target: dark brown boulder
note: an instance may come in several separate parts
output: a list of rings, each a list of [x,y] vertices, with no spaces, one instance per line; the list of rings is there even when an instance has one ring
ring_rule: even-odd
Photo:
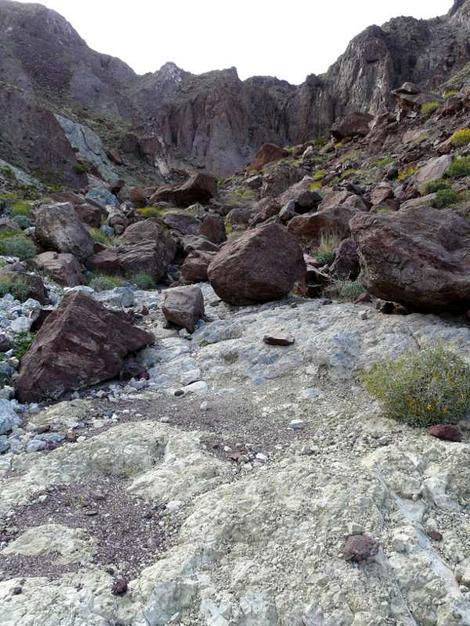
[[[368,291],[377,297],[402,304],[418,310],[468,309],[470,305],[470,222],[449,209],[438,210],[431,208],[411,208],[391,214],[372,215],[358,214],[351,222],[353,238],[357,242],[361,267],[361,280]]]
[[[439,439],[447,441],[458,442],[462,442],[463,437],[462,431],[457,426],[450,424],[437,424],[430,427],[428,431],[430,435]]]
[[[226,235],[224,219],[220,215],[214,214],[207,214],[204,218],[200,227],[200,234],[205,237],[210,241],[214,243],[219,244],[226,240]]]
[[[355,280],[358,276],[360,271],[359,258],[356,242],[351,239],[343,240],[335,252],[335,259],[330,269],[330,273],[337,278],[341,280]]]
[[[64,252],[72,254],[79,260],[84,260],[93,254],[94,244],[93,240],[80,220],[71,203],[56,203],[58,204],[43,205],[35,210],[35,222],[36,226],[35,235],[38,241],[46,250],[50,249],[60,252]]]
[[[350,206],[343,205],[323,210],[313,214],[300,215],[295,217],[289,221],[288,228],[289,232],[303,239],[314,239],[318,240],[322,234],[336,235],[340,238],[347,238],[350,234],[350,228],[349,223],[352,218],[359,210]]]
[[[45,272],[50,275],[52,279],[62,285],[71,287],[83,284],[83,267],[72,254],[66,253],[60,253],[49,251],[36,256],[33,260],[34,265],[40,270]]]
[[[260,224],[273,217],[278,215],[281,208],[281,206],[278,201],[274,198],[270,197],[265,197],[259,201],[256,205],[255,211],[252,216],[249,223],[253,226]]]
[[[173,288],[165,292],[164,301],[162,307],[162,311],[166,319],[177,326],[184,328],[189,332],[193,332],[197,323],[204,315],[204,299],[201,290],[195,286]]]
[[[369,560],[375,556],[378,552],[379,547],[376,541],[372,538],[363,534],[358,535],[351,535],[347,537],[343,551],[343,555],[346,560],[358,563]]]
[[[354,112],[347,115],[332,126],[331,133],[335,139],[340,140],[357,136],[366,136],[369,132],[369,125],[373,118],[370,114],[358,112]]]
[[[174,230],[183,235],[199,235],[201,224],[200,220],[189,214],[182,212],[169,212],[163,216],[162,220],[166,226],[172,230]]]
[[[204,282],[208,280],[207,270],[216,253],[214,252],[195,250],[186,257],[181,267],[181,274],[183,279],[187,282]]]
[[[249,170],[258,171],[262,169],[268,164],[279,160],[288,156],[289,154],[287,150],[277,145],[269,143],[266,143],[261,146],[257,152],[253,163],[249,165]]]
[[[89,203],[81,203],[79,204],[74,204],[74,208],[80,220],[81,221],[91,227],[98,228],[100,227],[107,214],[106,213],[103,208],[97,206]]]
[[[224,301],[237,305],[242,305],[279,299],[288,294],[297,280],[304,277],[305,265],[302,252],[296,239],[280,224],[269,224],[245,233],[237,240],[227,243],[213,259],[208,269],[208,277],[215,291]]]
[[[181,185],[166,185],[161,187],[154,193],[150,199],[150,204],[157,204],[160,202],[168,202],[179,207],[187,207],[197,202],[206,203],[217,194],[217,181],[213,176],[206,174],[198,173],[190,177],[186,182]]]
[[[153,335],[133,326],[128,320],[125,314],[109,310],[89,296],[79,292],[73,292],[65,296],[57,310],[51,313],[43,324],[32,345],[22,360],[19,374],[16,384],[17,397],[22,402],[35,402],[50,398],[57,399],[66,391],[84,388],[113,378],[119,375],[124,359],[127,355],[153,343],[154,339]]]

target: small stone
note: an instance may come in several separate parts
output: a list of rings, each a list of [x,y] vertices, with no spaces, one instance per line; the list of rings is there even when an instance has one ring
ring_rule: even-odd
[[[12,595],[18,595],[22,594],[22,590],[23,591],[21,586],[15,586],[17,587],[13,587],[11,591]]]
[[[428,532],[428,536],[434,541],[440,542],[443,538],[443,535],[438,531],[432,530]]]
[[[121,579],[116,579],[113,583],[112,587],[112,591],[113,595],[121,596],[125,594],[127,592],[128,588],[128,581],[123,578],[119,578]]]
[[[175,391],[174,394],[176,397],[180,397],[184,395],[184,391],[181,389],[179,389]]]
[[[272,334],[263,336],[263,340],[267,345],[284,346],[289,346],[295,344],[295,339],[289,335],[280,333]]]
[[[431,436],[438,438],[442,440],[456,442],[461,442],[463,436],[461,430],[456,426],[449,424],[438,424],[430,427],[428,431]]]
[[[301,430],[303,429],[305,425],[303,420],[299,419],[294,419],[290,422],[289,426],[291,429],[296,430]]]
[[[359,563],[370,559],[376,555],[378,551],[378,544],[374,539],[366,535],[362,534],[363,535],[348,535],[343,551],[343,556],[346,560]]]
[[[368,318],[368,312],[365,310],[363,310],[359,312],[359,318],[362,320],[367,320]]]
[[[268,461],[268,457],[265,454],[261,453],[257,453],[255,457],[258,460],[264,463]]]

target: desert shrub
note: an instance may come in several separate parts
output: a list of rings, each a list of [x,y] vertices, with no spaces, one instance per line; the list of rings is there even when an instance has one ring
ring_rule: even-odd
[[[89,229],[89,233],[92,238],[95,242],[100,243],[104,245],[111,245],[112,243],[112,238],[100,229],[100,228],[93,227]]]
[[[0,255],[17,257],[22,260],[34,257],[37,252],[36,247],[30,239],[20,233],[9,237],[0,238]]]
[[[330,265],[334,261],[335,257],[335,251],[338,247],[341,241],[340,237],[335,233],[323,233],[320,238],[319,244],[313,252],[316,259],[323,265]]]
[[[451,189],[442,189],[437,191],[435,199],[432,202],[432,206],[435,208],[444,208],[450,206],[458,201],[459,197],[457,192]]]
[[[325,170],[316,170],[312,175],[312,180],[315,182],[321,181],[327,174],[327,171]]]
[[[156,284],[155,279],[149,274],[141,272],[135,275],[131,279],[132,283],[134,283],[139,289],[146,290],[150,290],[155,288]]]
[[[417,352],[407,352],[399,358],[390,358],[374,365],[371,369],[364,373],[362,379],[368,391],[383,403],[387,415],[392,418],[423,426],[452,421],[458,421],[470,408],[470,365],[454,352],[442,346],[425,348]]]
[[[80,175],[88,172],[88,166],[82,163],[78,163],[73,166],[73,168],[75,173]]]
[[[470,128],[463,128],[458,130],[453,133],[450,139],[451,144],[455,147],[465,146],[470,143]]]
[[[16,335],[13,346],[14,354],[18,359],[21,359],[29,349],[34,339],[34,335],[29,332],[22,332]]]
[[[398,180],[402,182],[403,181],[414,175],[417,170],[417,167],[413,165],[410,165],[405,168],[401,170],[400,171],[398,175]]]
[[[366,291],[365,288],[359,280],[334,280],[325,291],[325,296],[345,302],[353,302]]]
[[[10,294],[17,300],[24,302],[28,298],[30,291],[28,286],[23,281],[19,280],[13,281],[9,278],[5,277],[0,277],[0,297]]]
[[[443,96],[446,100],[452,97],[457,95],[459,92],[456,90],[452,89],[448,89],[444,91]]]
[[[459,178],[467,176],[470,176],[470,156],[468,156],[455,158],[446,173],[447,176],[453,178]]]
[[[447,190],[451,189],[449,184],[446,180],[442,179],[437,179],[431,181],[427,183],[426,188],[426,193],[431,194],[431,193],[435,193],[441,190]]]
[[[387,166],[392,164],[395,160],[390,156],[386,156],[379,158],[371,162],[371,165],[374,167],[383,168]]]
[[[123,281],[122,277],[103,274],[93,274],[88,283],[89,286],[96,291],[102,291],[111,290],[122,285]]]
[[[26,229],[28,228],[32,225],[31,220],[26,216],[22,215],[18,215],[14,217],[14,220],[20,229]]]
[[[438,101],[434,100],[435,101],[430,101],[426,102],[421,105],[421,114],[426,117],[430,116],[433,113],[439,108],[440,104]]]
[[[27,217],[31,214],[32,208],[32,203],[22,200],[18,200],[11,204],[10,208],[10,212],[12,216],[16,217],[17,216],[23,216]]]
[[[139,216],[140,215],[145,218],[161,217],[164,213],[165,209],[161,207],[146,207],[138,209]]]
[[[352,168],[349,168],[342,172],[339,179],[343,180],[347,178],[355,176],[359,173],[359,170]]]

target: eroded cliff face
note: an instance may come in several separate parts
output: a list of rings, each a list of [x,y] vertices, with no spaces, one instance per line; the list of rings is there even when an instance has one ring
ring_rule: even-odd
[[[261,143],[293,144],[327,133],[335,119],[350,111],[377,112],[390,104],[390,91],[407,79],[430,89],[443,82],[465,65],[470,58],[469,41],[469,0],[457,0],[448,15],[428,21],[399,17],[382,26],[371,26],[353,40],[335,64],[322,76],[309,76],[301,86],[294,86],[275,78],[254,77],[242,82],[234,68],[195,76],[170,63],[154,73],[140,77],[118,59],[93,52],[64,18],[42,6],[0,0],[0,81],[4,88],[14,85],[21,98],[40,110],[51,110],[91,126],[109,146],[111,136],[122,152],[123,161],[140,159],[164,178],[171,177],[172,169],[204,169],[220,176],[229,175],[249,162]],[[15,144],[23,125],[20,119],[9,116],[8,124],[0,122],[2,157],[9,159],[16,148],[18,165],[28,165],[35,160],[33,146],[24,141]],[[68,152],[53,146],[66,140],[57,127],[60,138],[51,142],[50,150],[45,146],[46,161],[65,161],[65,168],[58,167],[58,175],[68,183],[70,170],[75,164]],[[41,130],[29,114],[27,124],[32,134]],[[105,118],[104,128],[95,125],[97,119]]]

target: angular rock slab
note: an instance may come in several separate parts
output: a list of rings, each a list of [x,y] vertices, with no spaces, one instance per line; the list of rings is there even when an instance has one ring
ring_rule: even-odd
[[[50,314],[42,326],[31,347],[22,360],[20,371],[16,384],[17,395],[20,402],[33,402],[51,398],[57,399],[66,391],[79,389],[111,379],[118,375],[126,355],[154,342],[154,335],[133,326],[124,314],[108,310],[92,298],[80,292],[73,292],[65,296],[58,309]]]
[[[208,268],[208,278],[217,295],[229,304],[242,305],[279,299],[289,293],[297,280],[305,276],[305,264],[301,249],[295,237],[279,224],[269,224],[247,232],[238,239],[225,245],[214,258]]]
[[[35,212],[36,237],[39,242],[44,248],[72,254],[79,260],[84,260],[93,254],[94,246],[94,242],[86,229],[80,220],[72,204],[67,202],[40,206]]]
[[[431,208],[413,208],[390,215],[357,215],[351,222],[353,237],[358,245],[361,269],[361,280],[369,292],[382,299],[396,302],[421,310],[458,309],[467,310],[470,306],[470,222],[450,210],[439,210]]]

